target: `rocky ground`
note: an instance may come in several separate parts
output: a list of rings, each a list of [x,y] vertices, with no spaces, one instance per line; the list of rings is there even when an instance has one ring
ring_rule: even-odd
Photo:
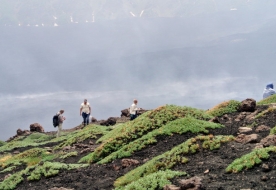
[[[276,144],[274,139],[266,140],[271,128],[275,127],[276,123],[276,111],[272,109],[261,117],[255,117],[270,107],[268,106],[257,106],[253,112],[236,112],[224,115],[213,119],[213,122],[222,124],[226,127],[220,129],[210,130],[208,134],[217,135],[234,135],[236,140],[228,143],[222,144],[220,148],[212,151],[203,149],[194,154],[190,154],[186,156],[189,160],[187,164],[178,164],[172,168],[174,170],[187,172],[188,176],[181,177],[177,177],[171,180],[174,186],[170,186],[166,189],[178,189],[181,185],[180,180],[187,179],[198,179],[200,184],[195,186],[191,185],[192,189],[228,190],[255,189],[264,189],[271,190],[276,189],[276,153],[271,153],[270,157],[258,165],[238,173],[226,173],[225,168],[236,159],[250,152],[255,148],[267,146]],[[181,135],[177,134],[170,136],[159,136],[157,143],[148,146],[144,149],[134,153],[132,156],[122,159],[117,159],[110,163],[101,165],[97,164],[92,164],[88,167],[69,171],[62,171],[56,176],[49,178],[42,177],[39,181],[32,182],[25,180],[19,184],[16,189],[21,190],[29,189],[36,190],[72,189],[76,190],[81,189],[114,189],[113,185],[115,180],[129,171],[141,165],[154,157],[167,151],[197,134],[187,133]],[[79,159],[88,153],[83,150],[89,148],[94,149],[100,145],[95,143],[97,139],[87,139],[74,147],[79,152],[78,156],[69,158],[64,160],[65,163],[77,163]],[[8,173],[0,174],[2,180]],[[26,149],[23,148],[15,150],[21,152]],[[76,127],[77,130],[82,127]],[[69,149],[73,147],[66,147]]]

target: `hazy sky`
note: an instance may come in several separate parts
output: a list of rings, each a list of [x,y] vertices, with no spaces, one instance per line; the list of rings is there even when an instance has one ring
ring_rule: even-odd
[[[106,119],[111,116],[120,116],[120,111],[130,106],[134,97],[139,100],[139,106],[146,109],[152,109],[165,104],[172,104],[207,109],[223,101],[232,99],[241,100],[248,98],[261,99],[263,89],[267,82],[275,82],[275,39],[276,25],[274,12],[269,14],[264,11],[257,15],[253,15],[249,12],[230,11],[223,13],[199,15],[187,18],[140,18],[126,19],[52,27],[23,27],[13,26],[0,28],[0,89],[0,122],[2,131],[0,135],[0,139],[5,140],[14,135],[19,127],[23,130],[28,129],[30,124],[36,122],[40,123],[46,131],[55,130],[52,125],[52,117],[59,109],[64,109],[67,119],[64,124],[64,128],[71,128],[81,123],[82,119],[79,115],[79,108],[84,98],[88,99],[92,107],[92,115],[98,119]]]

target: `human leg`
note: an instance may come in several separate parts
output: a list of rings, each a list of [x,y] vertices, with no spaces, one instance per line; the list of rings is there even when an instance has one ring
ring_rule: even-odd
[[[60,137],[62,129],[62,123],[58,125],[57,137]]]
[[[90,114],[87,114],[86,121],[87,126],[89,124],[89,120]]]

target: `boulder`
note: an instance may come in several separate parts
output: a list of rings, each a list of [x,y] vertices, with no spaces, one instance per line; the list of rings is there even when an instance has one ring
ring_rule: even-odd
[[[17,131],[17,136],[26,135],[26,134],[30,134],[30,131],[26,130],[22,131],[23,130],[19,129]]]
[[[179,182],[181,185],[180,184],[181,190],[203,190],[204,188],[202,184],[202,179],[199,177],[196,176],[189,179],[185,180],[180,180]]]
[[[115,117],[111,117],[106,120],[100,122],[100,125],[107,126],[112,126],[116,124],[116,118]]]
[[[266,137],[260,141],[260,145],[261,144],[265,147],[272,146],[270,145],[275,146],[276,144],[276,135],[270,135]]]
[[[252,132],[252,129],[248,127],[240,127],[238,129],[240,134],[241,133],[245,133]]]
[[[255,134],[253,134],[249,135],[241,134],[237,136],[235,140],[237,142],[245,144],[248,143],[255,143],[259,142],[259,135]]]
[[[253,98],[250,98],[243,100],[240,105],[238,109],[240,112],[254,112],[256,107],[256,100],[252,99]]]
[[[255,131],[257,132],[257,133],[266,131],[270,131],[271,128],[267,126],[263,125],[261,125],[257,127]]]
[[[133,159],[122,159],[121,163],[123,167],[127,167],[131,166],[135,165],[134,166],[139,164],[141,163],[137,160]]]
[[[42,132],[40,133],[44,132],[44,128],[38,123],[34,123],[30,125],[30,131],[33,132]]]
[[[217,117],[215,117],[211,119],[210,118],[209,122],[217,123],[221,123],[219,121],[219,118]]]
[[[125,110],[121,110],[121,117],[125,116],[123,117],[129,117],[130,116],[129,111],[129,109],[123,109]]]
[[[92,123],[97,122],[97,119],[94,117],[92,117],[91,121]]]

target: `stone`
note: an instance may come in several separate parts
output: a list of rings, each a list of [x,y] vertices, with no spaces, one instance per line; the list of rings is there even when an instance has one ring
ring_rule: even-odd
[[[180,187],[178,187],[174,185],[165,185],[163,188],[163,190],[180,190]]]
[[[14,151],[13,154],[19,154],[21,152],[18,151]]]
[[[243,112],[254,112],[256,107],[256,100],[252,99],[253,98],[249,98],[244,100],[243,100],[240,105],[238,109],[238,111]]]
[[[107,120],[103,121],[100,122],[100,125],[105,126],[112,126],[116,124],[116,118],[114,117],[109,117]]]
[[[261,180],[263,181],[267,181],[268,179],[268,177],[266,176],[261,176]]]
[[[185,180],[181,180],[179,181],[181,190],[203,190],[204,188],[202,184],[202,179],[200,177],[194,176],[196,177],[193,177],[189,179]]]
[[[81,154],[89,152],[92,152],[96,149],[94,148],[88,148],[81,150],[80,153]]]
[[[91,121],[92,123],[97,122],[97,119],[94,117],[92,117]]]
[[[252,131],[252,129],[248,127],[240,127],[238,129],[240,134],[241,133],[247,133]]]
[[[125,116],[123,117],[129,117],[130,116],[129,109],[123,109],[125,110],[121,110],[121,117]]]
[[[264,163],[264,165],[263,163],[261,167],[263,172],[269,172],[271,170],[269,166],[270,165],[268,165]]]
[[[138,165],[141,163],[137,160],[133,159],[122,159],[121,163],[123,167],[126,167]]]
[[[30,125],[30,131],[33,132],[40,132],[40,133],[44,132],[44,128],[38,123],[34,123]]]
[[[263,125],[261,125],[257,127],[255,131],[257,132],[257,133],[266,131],[270,131],[271,128],[267,126]]]
[[[217,117],[215,117],[210,120],[208,121],[211,122],[216,123],[220,123],[219,120],[219,118]]]
[[[276,135],[270,135],[266,137],[260,141],[260,145],[261,144],[265,147],[272,146],[270,145],[275,146],[276,144]]]
[[[71,146],[67,146],[63,147],[63,150],[70,150],[71,148]]]
[[[239,134],[235,139],[235,141],[241,143],[245,144],[250,143],[255,143],[259,142],[259,135],[255,134],[247,135],[243,134]]]
[[[23,131],[20,129],[17,130],[17,135],[19,136],[23,134]]]
[[[204,175],[205,174],[209,173],[209,169],[208,169],[204,171]]]

